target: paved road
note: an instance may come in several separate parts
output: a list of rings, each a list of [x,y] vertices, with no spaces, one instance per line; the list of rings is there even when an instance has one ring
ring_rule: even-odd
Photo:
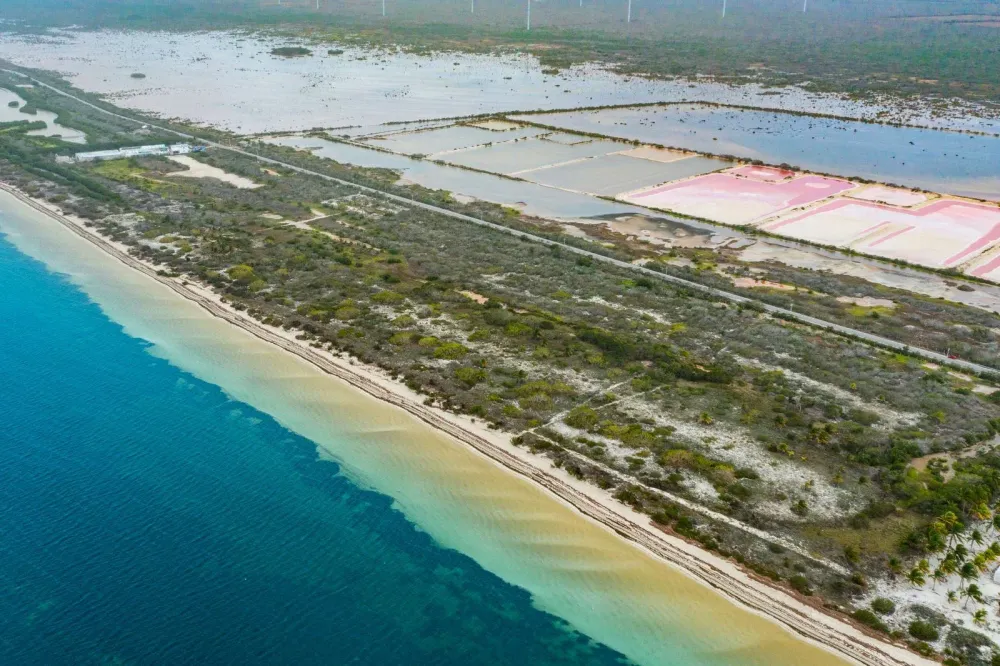
[[[738,304],[747,304],[780,318],[801,323],[852,338],[883,348],[896,351],[971,373],[994,376],[1000,374],[993,368],[961,359],[952,359],[944,354],[904,344],[895,340],[799,313],[738,294],[656,271],[570,245],[388,192],[358,184],[260,155],[234,146],[223,144],[109,111],[78,97],[15,70],[3,69],[2,71],[20,76],[61,95],[110,116],[144,125],[216,148],[241,154],[264,162],[392,200],[411,207],[416,207],[551,247],[558,247],[562,250],[642,274],[654,279],[674,284]]]

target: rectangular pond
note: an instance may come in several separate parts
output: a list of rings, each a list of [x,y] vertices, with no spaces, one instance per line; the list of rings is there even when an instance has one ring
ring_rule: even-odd
[[[533,127],[524,127],[502,131],[459,125],[442,128],[377,136],[364,139],[367,144],[404,154],[416,154],[427,155],[446,152],[488,144],[505,142],[532,137],[545,133],[545,130]]]
[[[699,175],[730,167],[733,163],[718,159],[692,156],[669,162],[661,162],[633,157],[622,154],[612,154],[526,173],[524,177],[538,183],[554,187],[606,196],[612,196],[667,182]]]
[[[491,172],[510,175],[519,174],[544,167],[621,151],[631,148],[628,144],[610,141],[596,140],[571,145],[559,142],[547,141],[542,137],[518,142],[482,147],[449,154],[442,157],[449,163]]]
[[[333,141],[302,136],[265,137],[266,142],[309,151],[316,155],[342,163],[374,168],[396,169],[405,180],[430,189],[444,190],[476,199],[516,207],[528,215],[556,219],[583,219],[606,215],[615,215],[642,212],[635,207],[601,200],[588,195],[564,191],[536,184],[463,169]]]
[[[1000,137],[840,120],[772,111],[762,111],[694,104],[668,104],[655,106],[529,115],[522,118],[545,125],[709,153],[761,160],[773,164],[787,163],[807,170],[904,185],[964,196],[1000,200]]]

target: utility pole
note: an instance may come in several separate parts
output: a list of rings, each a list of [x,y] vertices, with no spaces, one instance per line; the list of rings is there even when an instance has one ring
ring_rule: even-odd
[[[631,10],[632,4],[631,0],[628,0],[627,19],[627,23],[630,23],[631,17]]]
[[[530,31],[531,23],[531,4],[532,0],[527,0],[527,18],[526,27],[527,31]]]
[[[722,18],[725,18],[726,14],[726,0],[724,0],[723,3]]]
[[[385,0],[382,0],[382,16],[385,17],[386,15],[386,11]]]
[[[803,5],[803,13],[806,13],[807,8],[808,0],[804,0]]]

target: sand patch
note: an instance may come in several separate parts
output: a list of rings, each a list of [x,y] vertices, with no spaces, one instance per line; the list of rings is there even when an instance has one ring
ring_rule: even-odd
[[[513,130],[523,127],[522,124],[501,120],[492,119],[478,122],[469,123],[470,126],[492,131],[500,132]]]
[[[909,190],[876,185],[867,187],[855,192],[848,193],[847,196],[851,198],[904,207],[912,206],[927,201],[928,197],[926,194]]]
[[[472,300],[481,305],[488,303],[489,298],[477,293],[470,291],[458,291],[458,293]]]
[[[637,148],[620,153],[621,155],[658,162],[667,163],[682,159],[691,156],[687,153],[648,146],[642,146]]]
[[[188,156],[168,156],[169,160],[187,167],[188,171],[174,172],[167,175],[171,177],[210,178],[229,184],[239,189],[254,189],[264,186],[248,179],[196,160]]]
[[[752,278],[742,277],[733,279],[734,286],[741,288],[766,288],[787,291],[796,291],[796,286]]]
[[[841,296],[836,298],[838,302],[850,304],[868,308],[895,308],[896,304],[893,300],[870,297],[855,297]]]

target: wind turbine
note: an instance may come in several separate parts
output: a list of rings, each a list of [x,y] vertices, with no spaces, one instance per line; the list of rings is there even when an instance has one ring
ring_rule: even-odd
[[[632,0],[628,0],[627,17],[627,23],[630,23],[631,18],[631,14]]]
[[[385,0],[382,0],[382,16],[385,17],[386,15],[386,9]]]
[[[726,8],[727,4],[726,0],[723,0],[722,18],[725,18],[726,14]]]
[[[808,0],[803,0],[803,10],[802,8],[803,13],[806,13],[807,8]]]
[[[526,27],[527,31],[530,31],[531,23],[531,4],[532,0],[527,0],[527,12]]]

